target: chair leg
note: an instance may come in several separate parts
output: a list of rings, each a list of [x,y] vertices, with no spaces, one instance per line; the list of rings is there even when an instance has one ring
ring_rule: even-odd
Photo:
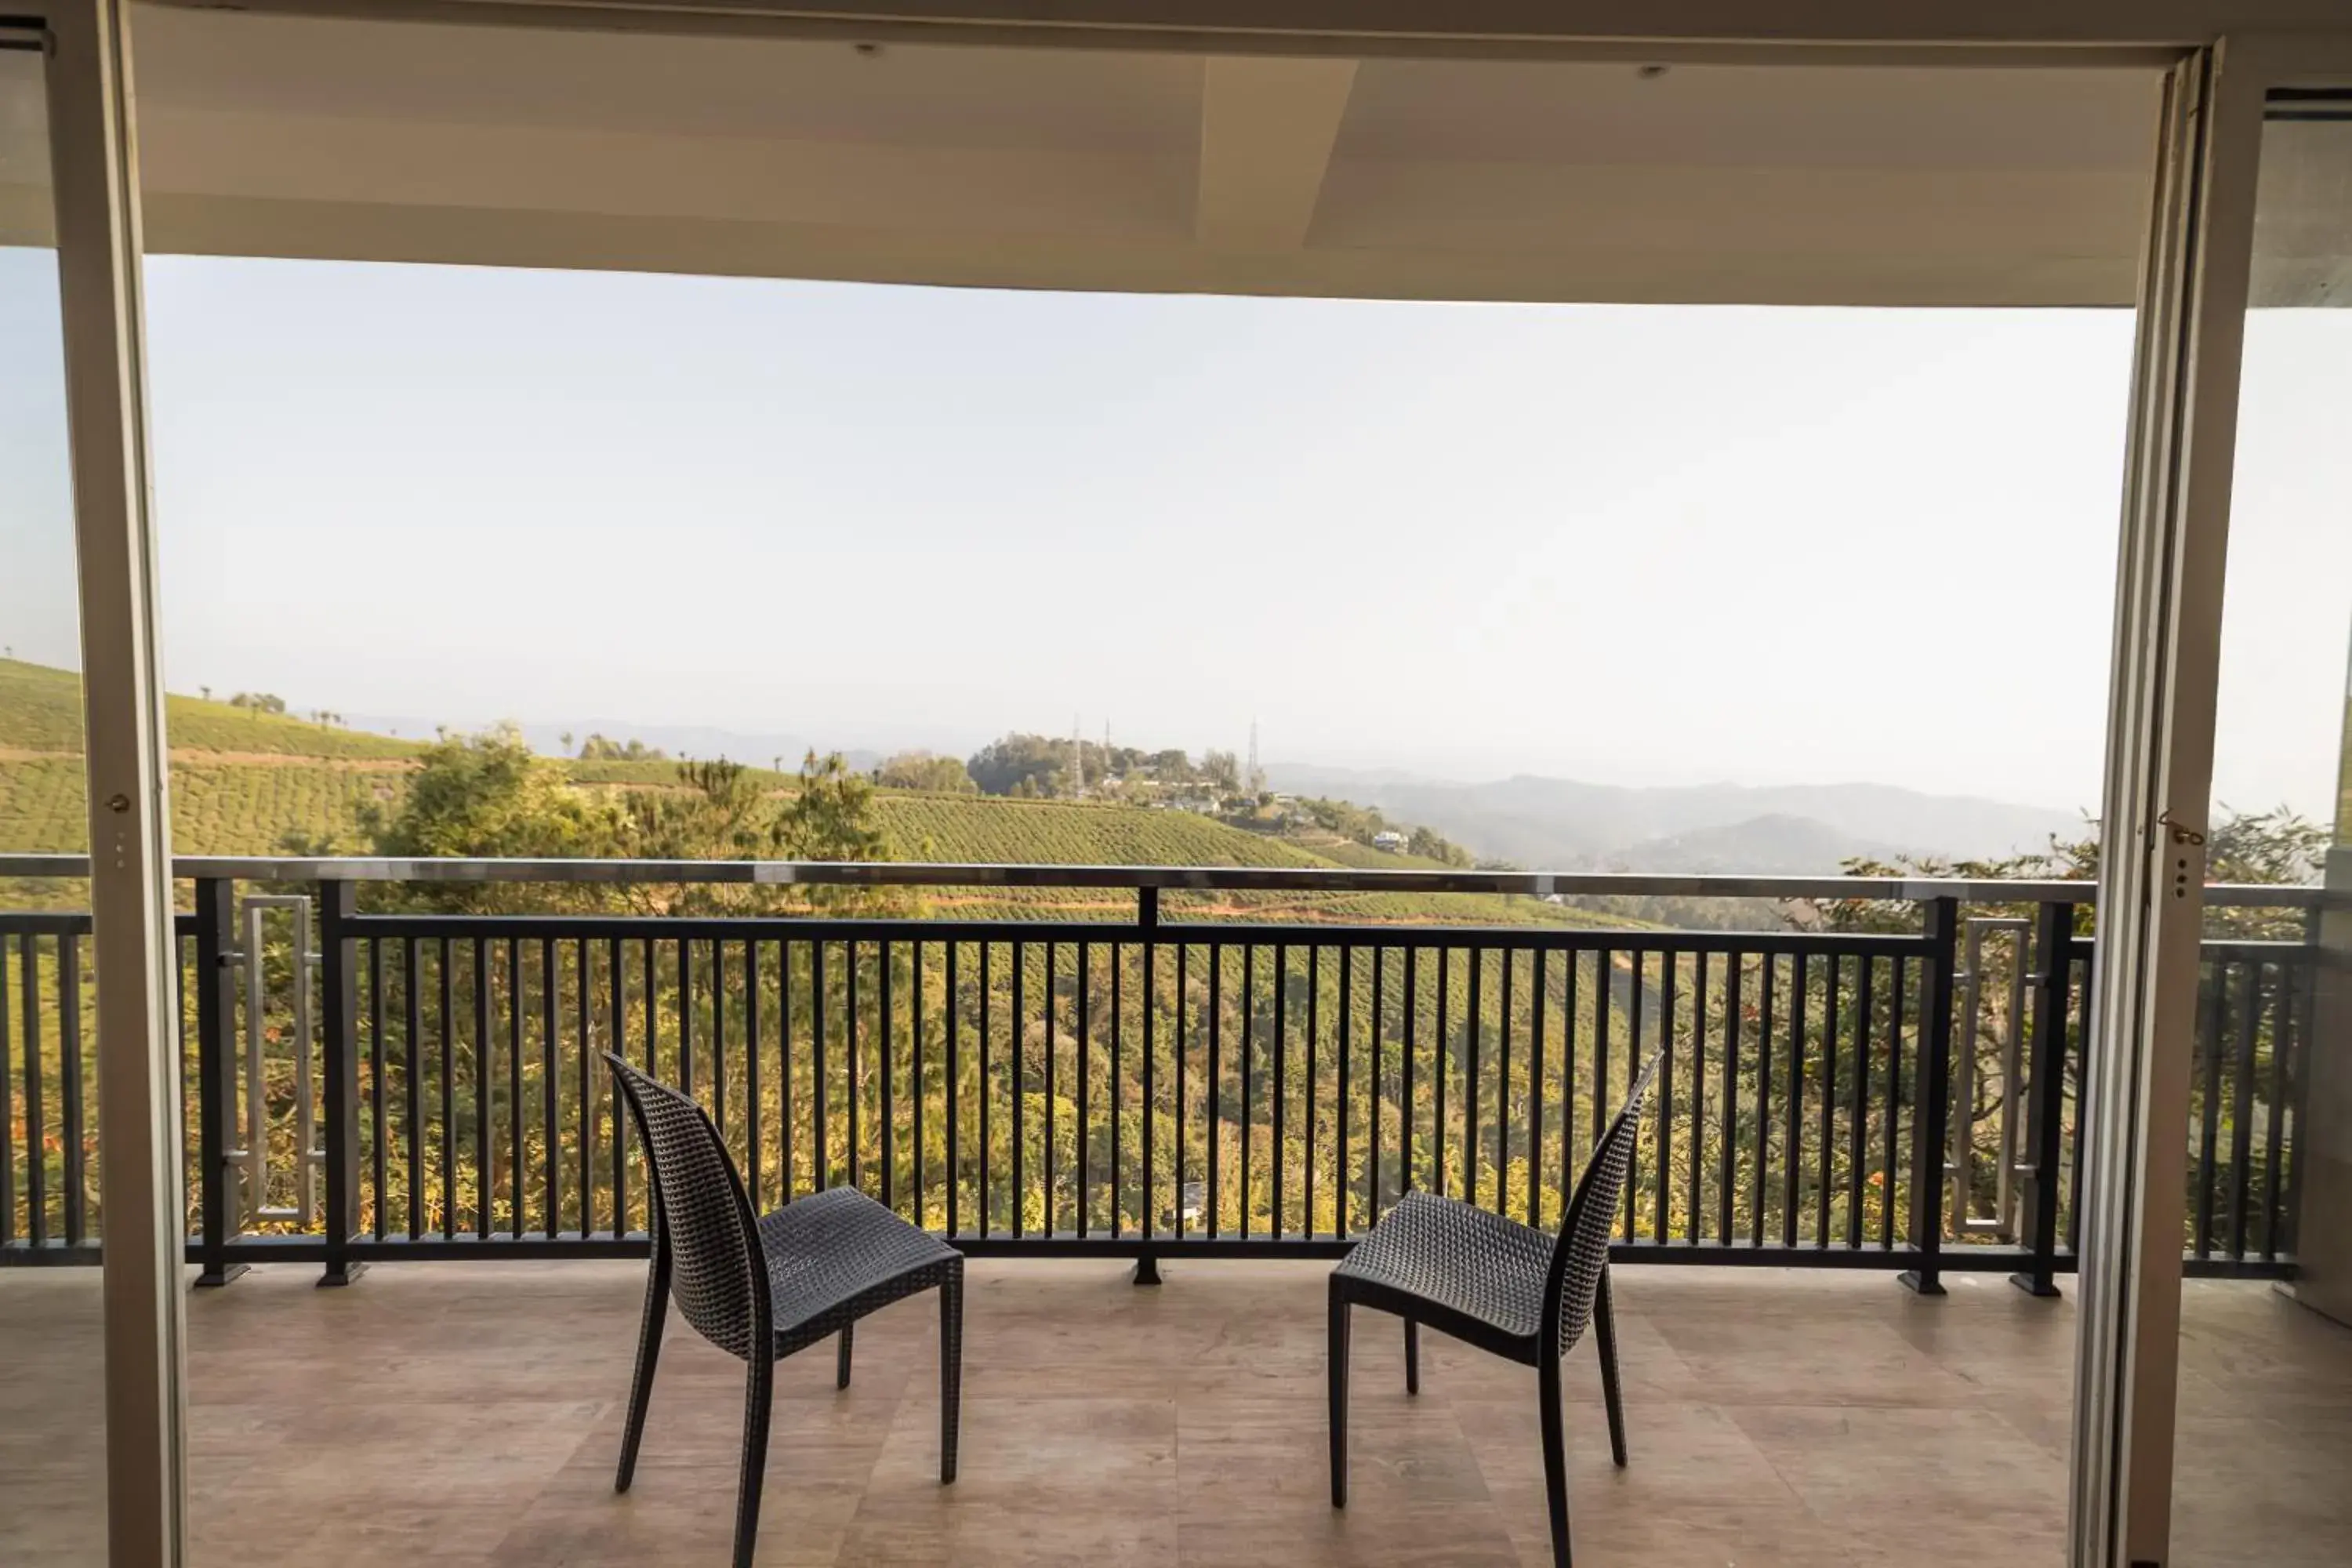
[[[1594,1322],[1602,1376],[1605,1405],[1613,1461],[1618,1468],[1625,1468],[1628,1458],[1609,1271],[1603,1268],[1596,1294]]]
[[[754,1353],[747,1379],[745,1422],[733,1568],[751,1568],[755,1550],[772,1411],[773,1364],[766,1356]]]
[[[1404,1321],[1404,1342],[1406,1391],[1409,1395],[1417,1395],[1419,1391],[1419,1353],[1418,1325],[1416,1321],[1407,1317]]]
[[[632,1484],[665,1327],[669,1293],[669,1271],[667,1253],[656,1241],[649,1268],[646,1298],[641,1321],[640,1340],[614,1488],[616,1492],[625,1492]]]
[[[941,1419],[940,1484],[950,1484],[956,1479],[960,1430],[961,1355],[962,1338],[962,1269],[960,1261],[951,1267],[940,1288],[940,1368]]]
[[[845,1327],[839,1331],[837,1355],[837,1389],[845,1389],[849,1384],[851,1377],[854,1339],[854,1325]]]
[[[1346,1507],[1348,1383],[1349,1352],[1350,1304],[1335,1291],[1330,1295],[1328,1336],[1329,1462],[1332,1505],[1338,1509]]]
[[[1545,1480],[1555,1568],[1570,1568],[1571,1558],[1559,1359],[1547,1349],[1538,1364],[1538,1386]]]

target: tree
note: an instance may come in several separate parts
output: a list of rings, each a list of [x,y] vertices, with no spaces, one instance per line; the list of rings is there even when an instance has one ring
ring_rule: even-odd
[[[885,760],[875,771],[876,782],[886,787],[938,793],[976,794],[978,787],[963,762],[920,750],[901,752]]]
[[[1214,787],[1227,794],[1238,793],[1240,786],[1240,768],[1235,755],[1232,751],[1212,750],[1203,754],[1201,772]]]
[[[1468,851],[1427,827],[1415,827],[1411,832],[1408,841],[1408,852],[1415,856],[1437,860],[1447,866],[1468,867],[1474,860]],[[1510,868],[1497,864],[1487,868],[1507,869]]]
[[[887,837],[875,820],[872,783],[847,767],[840,752],[826,753],[822,759],[811,749],[801,765],[798,794],[782,814],[772,837],[774,844],[788,858],[816,861],[868,861],[887,858]]]
[[[663,749],[649,746],[634,737],[624,743],[597,733],[592,733],[581,743],[578,758],[584,761],[659,761],[668,759]]]
[[[633,836],[626,813],[571,784],[559,767],[533,753],[510,724],[473,735],[445,735],[424,753],[419,769],[394,809],[372,801],[359,807],[357,823],[376,854],[392,857],[598,858],[627,853]],[[520,884],[415,884],[408,896],[425,907],[458,910],[541,908],[593,901],[582,890]]]
[[[281,715],[286,712],[286,703],[283,698],[270,693],[245,692],[239,691],[230,698],[230,706],[249,710],[257,714],[271,714]]]
[[[1009,733],[982,748],[967,763],[967,773],[982,794],[1009,796],[1022,792],[1020,786],[1026,784],[1031,794],[1049,793],[1069,764],[1070,742],[1027,732]]]

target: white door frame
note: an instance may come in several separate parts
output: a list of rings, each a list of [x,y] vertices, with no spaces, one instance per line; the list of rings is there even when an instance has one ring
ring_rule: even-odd
[[[109,1556],[113,1568],[170,1568],[183,1560],[185,1437],[183,1342],[184,1218],[176,940],[173,931],[145,391],[137,180],[124,0],[9,0],[8,12],[43,29],[79,589],[89,831],[104,1269],[102,1292]]]
[[[2168,1561],[2177,1394],[2188,1123],[2230,506],[2265,97],[2275,86],[2352,84],[2352,30],[2336,35],[2231,36],[2173,72],[2141,304],[2130,460],[2118,574],[2100,903],[2100,956],[2085,1089],[2087,1150],[2070,1538],[2074,1568],[2159,1568]]]
[[[2263,94],[2273,84],[2352,79],[2352,37],[2234,37],[2177,66],[2147,272],[2112,676],[2102,975],[2089,1087],[2093,1211],[2086,1215],[2073,1546],[2078,1568],[2163,1563],[2168,1520],[2179,1307],[2182,1140],[2147,1133],[2185,1119],[2203,857],[2171,833],[2201,834],[2206,821],[2238,373]],[[14,0],[7,11],[45,22],[84,647],[100,1072],[110,1560],[116,1568],[170,1568],[184,1558],[184,1440],[176,995],[145,403],[135,141],[125,0]],[[1790,58],[1768,45],[1567,39],[1535,24],[1472,41],[1425,33],[1351,39],[1339,33],[1122,34],[1128,47],[1444,53],[1450,43],[1503,56]],[[889,25],[793,17],[746,5],[739,26],[782,30]],[[413,3],[403,9],[520,23],[536,9]],[[2050,36],[2024,26],[2000,63],[2023,64]],[[539,13],[576,25],[628,25],[598,7]],[[259,0],[277,8],[357,14],[347,0]],[[1880,47],[1915,62],[1932,23]],[[2127,34],[2098,40],[2145,59],[2150,41]],[[1843,58],[1866,69],[1880,50],[1858,39]],[[1023,41],[1056,42],[1051,28],[1022,28]]]

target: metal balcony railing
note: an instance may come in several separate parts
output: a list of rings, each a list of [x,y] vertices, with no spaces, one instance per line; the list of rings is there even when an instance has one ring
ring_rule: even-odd
[[[370,1258],[632,1254],[645,1247],[646,1192],[600,1052],[611,1048],[698,1097],[727,1139],[757,1206],[849,1183],[971,1252],[1321,1256],[1340,1253],[1407,1189],[1442,1190],[1548,1227],[1636,1063],[1663,1052],[1654,1117],[1626,1190],[1618,1255],[1641,1260],[1886,1268],[1932,1289],[1944,1268],[2009,1269],[2037,1289],[2071,1266],[2081,1125],[2074,1095],[2095,942],[2076,930],[2087,883],[1261,869],[268,858],[182,860],[194,908],[181,918],[191,1152],[191,1256],[216,1283],[255,1259],[316,1260],[339,1280]],[[2294,1205],[2292,1109],[2303,1074],[2314,950],[2287,940],[2207,942],[2192,1127],[2190,1267],[2202,1272],[2288,1273]],[[87,914],[0,913],[0,1261],[71,1260],[96,1252]],[[1384,925],[1162,908],[1167,890],[1199,893],[1385,892],[1875,900],[1912,913],[1889,931],[1684,931],[1558,922]],[[727,914],[437,912],[359,891],[499,881],[596,885],[1123,889],[1135,899],[1130,920],[910,918],[849,908]],[[2210,889],[2215,907],[2272,909],[2307,926],[2316,889]],[[0,857],[0,878],[80,876],[79,857]]]

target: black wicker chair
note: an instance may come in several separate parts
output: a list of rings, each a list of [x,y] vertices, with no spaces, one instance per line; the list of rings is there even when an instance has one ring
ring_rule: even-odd
[[[830,1335],[838,1334],[837,1387],[850,1382],[854,1321],[893,1301],[937,1287],[940,1292],[941,1373],[941,1483],[955,1479],[960,1403],[962,1282],[961,1254],[852,1187],[821,1190],[757,1220],[719,1132],[696,1101],[606,1053],[645,1145],[652,1173],[653,1248],[641,1337],[614,1489],[625,1492],[632,1481],[670,1298],[702,1337],[748,1363],[747,1398],[734,1551],[735,1568],[750,1568],[753,1556],[769,1430],[774,1363]]]
[[[1608,1268],[1608,1247],[1643,1106],[1659,1058],[1642,1071],[1580,1178],[1558,1237],[1455,1199],[1409,1191],[1334,1271],[1329,1281],[1329,1462],[1333,1506],[1346,1506],[1346,1431],[1350,1310],[1358,1304],[1394,1313],[1404,1319],[1406,1391],[1419,1393],[1418,1327],[1423,1324],[1537,1370],[1546,1480],[1555,1563],[1569,1568],[1570,1551],[1560,1384],[1560,1363],[1591,1322],[1596,1328],[1612,1455],[1620,1468],[1627,1462]]]

